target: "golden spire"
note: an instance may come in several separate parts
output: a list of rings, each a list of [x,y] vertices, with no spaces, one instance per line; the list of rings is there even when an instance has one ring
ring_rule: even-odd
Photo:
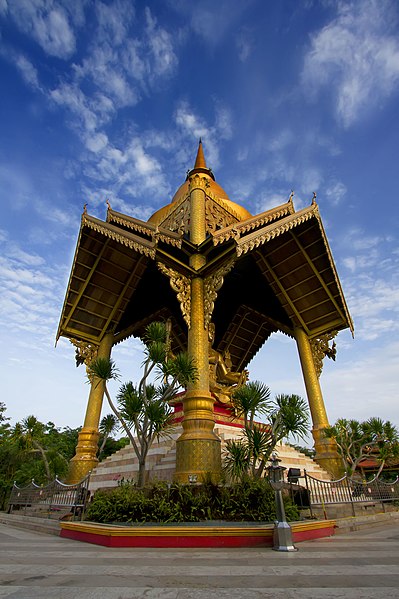
[[[196,173],[204,173],[210,176],[214,181],[215,179],[211,169],[207,167],[206,160],[205,161],[201,137],[199,143],[197,154],[195,162],[193,169],[188,172],[188,177]]]
[[[203,168],[207,169],[206,161],[205,160],[201,138],[200,137],[199,143],[198,150],[195,162],[194,169],[201,168]]]

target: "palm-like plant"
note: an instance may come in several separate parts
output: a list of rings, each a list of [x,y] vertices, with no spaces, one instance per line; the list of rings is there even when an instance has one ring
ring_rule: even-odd
[[[168,352],[167,330],[164,323],[154,322],[147,327],[144,340],[145,344],[145,358],[143,362],[143,375],[137,387],[131,382],[124,383],[120,388],[116,398],[117,406],[112,400],[107,385],[108,380],[119,378],[119,373],[112,359],[99,358],[92,363],[89,368],[89,377],[93,380],[104,383],[104,391],[111,409],[125,431],[133,447],[139,463],[138,479],[137,483],[141,488],[145,481],[145,470],[147,454],[155,438],[168,434],[172,426],[171,411],[168,402],[181,388],[186,386],[188,382],[195,380],[197,373],[192,362],[184,352],[172,357]],[[159,385],[155,385],[150,376],[161,381]]]
[[[40,455],[45,469],[45,474],[48,481],[50,482],[52,478],[49,462],[47,455],[47,451],[44,445],[44,439],[45,427],[35,416],[29,415],[20,422],[15,425],[13,433],[13,438],[21,444],[23,448],[30,452],[37,453]]]
[[[119,422],[117,418],[114,414],[106,414],[102,419],[99,426],[99,431],[102,436],[102,441],[99,450],[99,456],[101,456],[105,446],[107,439],[116,431],[119,426]]]
[[[306,403],[302,398],[296,395],[278,395],[274,400],[270,400],[270,389],[262,383],[254,381],[238,389],[233,396],[233,400],[236,414],[244,416],[244,427],[242,440],[227,442],[224,460],[225,471],[234,479],[244,473],[259,477],[263,474],[265,466],[278,442],[289,435],[304,439],[308,431],[309,415]],[[255,416],[266,415],[266,423],[255,423]]]

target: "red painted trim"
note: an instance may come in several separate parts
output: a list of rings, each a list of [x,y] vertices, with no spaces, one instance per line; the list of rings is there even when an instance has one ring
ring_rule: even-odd
[[[133,536],[118,536],[100,535],[73,530],[61,529],[61,537],[108,547],[142,547],[165,548],[202,548],[221,547],[232,548],[237,547],[272,546],[272,538],[270,535],[266,536],[208,536],[195,537],[182,535],[180,536]]]
[[[171,535],[148,534],[129,535],[127,531],[125,536],[119,529],[117,534],[98,534],[94,532],[87,532],[76,529],[62,528],[60,533],[61,537],[108,547],[143,547],[166,548],[191,548],[232,547],[270,547],[273,543],[273,528],[269,529],[262,535],[238,535],[233,533],[230,535],[214,533],[202,536],[185,533],[181,534],[177,531]],[[325,537],[333,536],[335,531],[334,527],[330,522],[324,527],[311,528],[303,530],[293,531],[293,543]]]
[[[334,526],[327,526],[324,528],[320,528],[311,530],[299,531],[293,531],[293,542],[300,542],[302,541],[333,536],[335,532]]]

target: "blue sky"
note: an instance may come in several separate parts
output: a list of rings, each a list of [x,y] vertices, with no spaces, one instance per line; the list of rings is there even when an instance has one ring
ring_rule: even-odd
[[[399,129],[399,4],[394,0],[308,0],[174,1],[0,0],[0,195],[1,203],[0,244],[1,398],[14,422],[31,413],[58,426],[81,426],[88,394],[84,369],[75,367],[73,348],[66,339],[53,346],[84,203],[91,214],[105,219],[107,197],[113,208],[145,220],[157,209],[168,203],[194,161],[199,136],[203,138],[206,160],[229,197],[255,214],[287,200],[293,188],[296,210],[310,204],[314,190],[355,327],[354,341],[348,331],[338,334],[336,363],[326,360],[321,381],[330,422],[340,417],[363,419],[376,415],[399,424],[398,403],[399,364],[398,207],[397,192]],[[273,393],[292,392],[305,395],[295,343],[280,334],[268,342],[249,367],[252,377],[267,382]],[[134,339],[116,349],[114,356],[125,378],[137,378],[141,361],[140,344]]]

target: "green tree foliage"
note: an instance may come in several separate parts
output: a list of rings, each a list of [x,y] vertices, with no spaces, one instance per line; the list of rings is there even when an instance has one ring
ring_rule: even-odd
[[[341,458],[345,470],[350,476],[354,473],[364,458],[371,458],[377,462],[378,466],[377,476],[380,474],[386,464],[399,460],[399,434],[397,428],[389,421],[383,421],[382,419],[373,417],[363,422],[353,420],[341,419],[337,420],[335,424],[324,429],[324,435],[328,438],[332,439],[336,442],[338,452]]]
[[[309,425],[309,415],[306,403],[299,395],[277,395],[274,400],[270,400],[270,391],[268,387],[258,381],[248,383],[237,390],[233,396],[233,402],[236,414],[244,418],[244,426],[242,439],[227,440],[224,458],[224,470],[231,479],[238,480],[248,474],[259,478],[263,474],[266,464],[278,442],[290,435],[299,439],[305,438],[307,434]],[[257,423],[254,419],[261,416],[265,417],[266,423]]]
[[[140,489],[130,484],[121,484],[118,488],[110,490],[100,490],[96,492],[86,514],[88,520],[104,523],[115,522],[135,523],[148,522],[170,523],[175,522],[195,522],[211,520],[272,522],[276,517],[274,492],[267,480],[245,478],[238,485],[222,486],[209,483],[191,486],[186,485],[159,483]],[[298,511],[289,498],[285,497],[287,519],[296,521],[299,516]]]
[[[165,323],[155,322],[147,326],[144,340],[145,346],[145,358],[143,364],[143,375],[137,387],[130,381],[121,386],[116,397],[116,404],[112,399],[108,389],[107,382],[112,379],[118,379],[119,373],[112,359],[99,358],[92,363],[89,368],[89,379],[103,381],[105,385],[105,394],[112,412],[117,418],[129,439],[139,463],[138,484],[141,488],[145,482],[146,460],[148,452],[154,440],[171,431],[172,426],[171,411],[168,402],[178,391],[196,378],[196,369],[186,353],[181,353],[175,356],[168,354],[168,335]]]
[[[102,418],[99,426],[99,430],[101,437],[101,444],[99,448],[99,457],[101,458],[106,443],[108,439],[112,434],[118,430],[119,426],[119,422],[117,418],[114,414],[107,414]]]

